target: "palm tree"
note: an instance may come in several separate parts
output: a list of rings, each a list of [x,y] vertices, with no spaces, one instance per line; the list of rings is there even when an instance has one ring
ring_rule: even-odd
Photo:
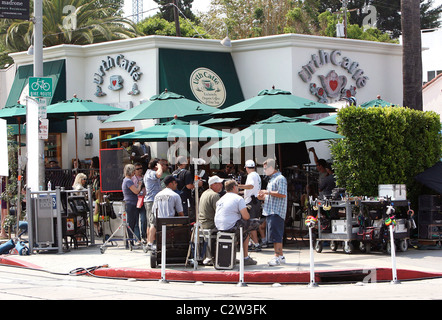
[[[423,110],[422,91],[422,65],[420,19],[420,2],[415,0],[401,0],[402,39],[403,41],[403,105],[410,108],[418,110]]]
[[[48,47],[61,44],[74,44],[81,45],[134,37],[137,35],[136,28],[132,21],[121,16],[119,9],[115,5],[115,3],[99,0],[43,0],[43,26],[44,46]],[[31,21],[25,21],[8,19],[0,21],[0,36],[2,41],[4,41],[6,49],[10,52],[24,51],[32,44],[33,30],[33,25]]]

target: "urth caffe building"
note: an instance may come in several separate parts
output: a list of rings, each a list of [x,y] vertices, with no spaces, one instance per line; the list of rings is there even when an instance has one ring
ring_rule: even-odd
[[[402,104],[402,49],[400,45],[344,39],[288,34],[283,35],[232,41],[232,47],[224,47],[216,40],[153,36],[81,46],[71,45],[60,45],[44,49],[44,76],[53,78],[53,97],[47,104],[69,99],[74,96],[127,109],[135,106],[166,89],[215,108],[223,108],[253,97],[261,90],[275,88],[290,91],[295,95],[328,104],[337,102],[344,97],[354,96],[359,104],[374,99],[380,94],[385,101]],[[137,130],[153,125],[153,120],[102,123],[106,117],[91,116],[78,118],[78,153],[80,160],[99,155],[99,149],[115,146],[104,140],[110,137]],[[56,158],[63,168],[71,168],[75,156],[74,121],[69,121],[50,124],[49,135],[45,149],[46,161]],[[16,73],[5,105],[15,104],[19,99],[24,105],[28,90],[28,77],[32,75],[32,57],[23,52],[11,55],[15,62]],[[154,156],[164,157],[164,148],[152,145]]]

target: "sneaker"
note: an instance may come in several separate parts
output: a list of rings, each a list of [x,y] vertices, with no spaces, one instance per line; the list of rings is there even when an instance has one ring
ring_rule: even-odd
[[[286,264],[286,260],[284,256],[279,256],[279,260],[281,264]]]
[[[203,265],[208,266],[213,266],[213,262],[211,258],[205,258],[203,262]]]
[[[278,256],[274,256],[268,263],[269,266],[277,266],[281,264],[280,258]],[[284,260],[285,262],[285,257]]]
[[[244,258],[244,263],[245,267],[247,265],[256,265],[257,263],[257,261],[250,257],[246,257],[248,258]]]
[[[259,245],[253,245],[253,246],[249,248],[249,251],[255,252],[259,252],[262,251],[261,246],[262,245],[257,244]]]

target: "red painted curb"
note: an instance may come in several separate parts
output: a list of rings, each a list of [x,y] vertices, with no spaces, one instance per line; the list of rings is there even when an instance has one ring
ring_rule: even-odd
[[[362,281],[369,278],[373,281],[392,281],[392,270],[388,268],[381,268],[368,271],[363,269],[347,270],[319,271],[315,273],[315,282],[319,283],[324,282],[331,282],[327,278],[338,279],[332,282],[341,280],[358,278]],[[166,280],[171,281],[181,281],[194,282],[198,281],[205,282],[216,282],[235,283],[239,282],[239,272],[235,271],[184,271],[166,270]],[[272,272],[262,271],[257,271],[253,272],[244,272],[244,282],[249,283],[310,283],[310,271],[276,271]],[[113,268],[102,268],[94,271],[94,275],[98,276],[116,278],[129,278],[149,280],[157,280],[161,279],[161,270],[147,269]],[[442,277],[442,273],[433,273],[410,270],[398,269],[397,272],[398,280],[412,280]]]
[[[24,267],[34,269],[42,269],[42,267],[36,265],[31,263],[27,263],[13,257],[6,255],[0,255],[0,264]]]
[[[319,283],[370,280],[373,281],[392,281],[392,268],[376,268],[374,269],[349,269],[321,271],[315,271],[315,282]],[[229,283],[239,283],[239,271],[224,271],[220,270],[210,271],[179,271],[170,269],[166,271],[166,280],[171,281],[200,282]],[[310,271],[246,271],[244,274],[244,283],[310,283]],[[157,280],[161,279],[161,269],[113,268],[100,268],[90,272],[97,276],[104,277],[125,279],[130,278],[145,280]],[[397,274],[398,280],[416,280],[442,277],[442,272],[429,272],[401,269],[397,269]],[[0,264],[23,267],[33,269],[42,270],[42,267],[29,263],[23,261],[7,255],[0,255]]]

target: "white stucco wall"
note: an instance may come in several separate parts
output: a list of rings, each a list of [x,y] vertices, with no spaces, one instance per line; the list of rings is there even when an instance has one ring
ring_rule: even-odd
[[[0,106],[4,106],[7,101],[8,95],[13,83],[16,71],[15,64],[13,64],[4,69],[0,69]]]
[[[423,87],[423,106],[424,111],[433,111],[441,115],[442,113],[442,76],[441,75]],[[442,116],[441,119],[442,121]]]
[[[402,104],[402,47],[398,45],[356,40],[298,35],[283,35],[270,37],[233,41],[233,56],[246,99],[255,96],[261,89],[270,89],[274,84],[276,88],[290,91],[296,95],[313,100],[317,98],[309,93],[309,83],[304,82],[298,74],[311,59],[313,54],[318,55],[319,49],[329,53],[338,49],[341,53],[338,59],[339,63],[345,57],[359,63],[358,68],[363,70],[365,75],[369,78],[365,87],[357,90],[356,99],[360,103],[375,99],[377,95],[381,95],[383,99],[396,103]],[[347,86],[354,84],[349,73],[339,66],[329,63],[316,70],[311,81],[320,84],[318,76],[327,74],[334,69],[338,75],[345,75],[348,79]]]

